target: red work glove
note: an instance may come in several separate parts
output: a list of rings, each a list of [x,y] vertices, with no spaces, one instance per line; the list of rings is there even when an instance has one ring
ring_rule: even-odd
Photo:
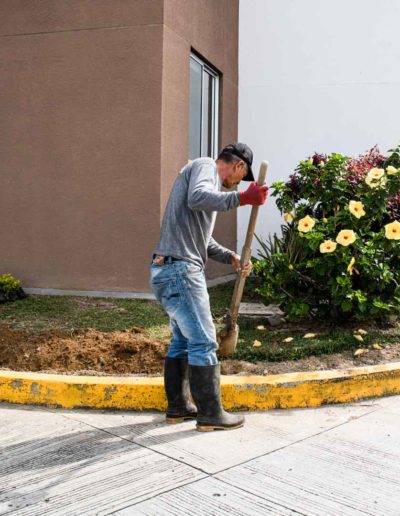
[[[255,206],[264,204],[266,200],[268,193],[268,186],[265,185],[259,186],[255,181],[251,183],[246,191],[240,192],[240,206],[247,205],[251,205]]]

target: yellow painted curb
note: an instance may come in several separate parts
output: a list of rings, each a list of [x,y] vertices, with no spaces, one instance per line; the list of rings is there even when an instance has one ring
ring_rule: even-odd
[[[311,407],[329,403],[339,403],[355,401],[360,399],[400,393],[400,362],[387,364],[339,370],[305,372],[260,376],[221,376],[221,387],[223,403],[226,409],[247,410],[265,410],[275,408]],[[105,377],[64,375],[9,371],[0,371],[0,401],[12,403],[45,405],[54,407],[75,408],[79,407],[142,410],[165,410],[166,404],[162,377],[127,377],[109,376]]]

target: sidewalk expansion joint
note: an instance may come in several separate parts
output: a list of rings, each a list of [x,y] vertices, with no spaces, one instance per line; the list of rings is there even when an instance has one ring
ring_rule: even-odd
[[[62,417],[81,423],[89,427],[103,432],[114,437],[120,438],[120,439],[148,450],[171,460],[178,462],[182,464],[198,471],[210,477],[210,474],[198,467],[187,463],[182,460],[178,459],[160,451],[154,449],[149,446],[144,445],[126,437],[121,436],[103,428],[100,428],[96,426],[76,418],[63,414],[61,414]]]

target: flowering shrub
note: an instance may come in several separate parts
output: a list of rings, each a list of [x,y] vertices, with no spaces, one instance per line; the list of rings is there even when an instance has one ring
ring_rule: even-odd
[[[260,259],[255,262],[255,271],[262,279],[262,285],[258,290],[267,303],[278,303],[291,318],[307,315],[326,317],[374,316],[379,317],[400,311],[400,149],[400,145],[384,157],[376,146],[366,154],[354,159],[335,153],[329,155],[316,154],[300,163],[287,182],[281,181],[272,184],[273,195],[285,221],[282,227],[282,237],[275,235],[265,241],[258,240],[261,244]]]

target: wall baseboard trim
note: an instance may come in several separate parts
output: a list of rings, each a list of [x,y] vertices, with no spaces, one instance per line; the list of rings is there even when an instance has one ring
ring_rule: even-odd
[[[154,294],[150,293],[122,291],[91,291],[63,289],[47,288],[25,288],[24,286],[24,291],[29,294],[40,295],[69,296],[101,297],[136,299],[144,299],[155,300]]]
[[[24,287],[24,291],[29,294],[40,295],[69,296],[96,297],[122,298],[127,299],[142,299],[155,300],[154,294],[142,292],[118,291],[103,291],[81,290],[66,289],[46,288],[34,288]],[[207,283],[208,288],[223,284],[233,280],[236,278],[236,274],[231,274],[208,280]]]

